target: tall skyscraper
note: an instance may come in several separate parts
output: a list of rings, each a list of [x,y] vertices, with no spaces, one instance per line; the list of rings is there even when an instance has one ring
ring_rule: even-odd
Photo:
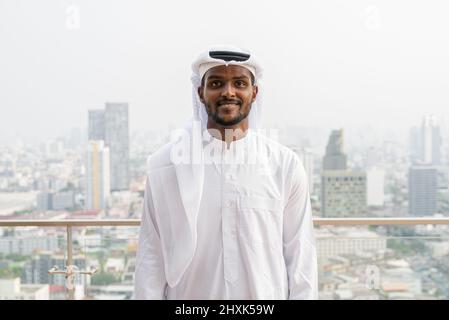
[[[321,212],[323,216],[337,216],[341,217],[348,216],[360,216],[367,213],[366,198],[366,176],[365,172],[347,170],[347,157],[343,150],[343,129],[339,130],[333,130],[330,136],[326,149],[326,153],[323,160],[323,169],[321,177]]]
[[[110,155],[110,175],[111,191],[129,190],[129,132],[128,103],[106,103],[106,110],[89,110],[89,127],[88,131],[90,140],[103,140],[109,149]]]
[[[338,130],[333,130],[329,138],[328,143],[326,147],[326,152],[325,156],[323,160],[323,170],[345,170],[347,167],[347,157],[343,149],[343,142],[344,144],[343,135],[343,129]]]
[[[422,122],[421,127],[413,127],[410,131],[410,147],[411,161],[415,164],[440,165],[442,156],[441,154],[442,140],[439,126],[438,126],[436,118],[434,115],[424,115]]]
[[[129,132],[128,109],[128,103],[106,103],[105,118],[105,141],[110,151],[111,179],[111,191],[128,190],[129,188]]]
[[[439,165],[441,161],[441,140],[440,129],[437,123],[436,118],[433,114],[424,116],[421,128],[422,144],[422,157],[423,163],[435,165]]]
[[[105,140],[105,111],[103,110],[89,110],[88,113],[88,140]]]
[[[432,166],[421,165],[419,166],[412,166],[409,170],[409,207],[411,215],[421,216],[432,215],[436,213],[437,203],[437,177],[438,173],[437,168]]]
[[[91,140],[88,144],[86,172],[87,182],[86,209],[90,210],[95,209],[105,209],[107,198],[110,193],[110,178],[109,155],[109,149],[104,144],[102,140],[95,141]]]

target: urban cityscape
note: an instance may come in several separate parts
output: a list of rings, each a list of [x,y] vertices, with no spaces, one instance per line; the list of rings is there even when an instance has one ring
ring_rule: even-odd
[[[169,140],[170,130],[141,132],[130,129],[128,116],[131,105],[125,102],[106,102],[103,108],[87,111],[85,128],[75,128],[66,135],[36,144],[21,142],[0,146],[0,220],[121,219],[140,219],[146,178],[146,161],[148,156]],[[308,176],[313,216],[325,218],[362,218],[445,217],[449,215],[449,140],[435,115],[424,114],[407,133],[399,137],[384,137],[373,143],[347,143],[356,140],[354,131],[343,128],[314,128],[290,127],[278,128],[280,142],[292,149],[301,159]],[[367,226],[319,226],[315,227],[319,265],[319,299],[449,299],[449,228],[444,225],[419,225],[413,226],[371,225]],[[67,299],[66,280],[63,275],[48,273],[54,266],[64,270],[67,260],[66,228],[24,226],[20,227],[0,227],[0,299]],[[138,227],[110,226],[73,227],[73,264],[80,270],[97,270],[93,275],[75,275],[75,299],[131,299],[133,294],[135,257],[137,247]]]

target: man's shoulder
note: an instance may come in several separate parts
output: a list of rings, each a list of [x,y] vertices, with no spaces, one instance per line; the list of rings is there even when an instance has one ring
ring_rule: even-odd
[[[148,171],[152,171],[156,170],[170,166],[172,166],[171,157],[170,158],[171,153],[171,149],[173,145],[173,142],[169,142],[158,149],[147,157],[147,169]]]
[[[267,147],[272,154],[274,156],[280,160],[284,163],[293,165],[298,166],[301,162],[299,157],[293,150],[277,141],[277,140],[273,139],[268,136],[264,135],[265,134],[256,133],[256,136],[259,141]]]

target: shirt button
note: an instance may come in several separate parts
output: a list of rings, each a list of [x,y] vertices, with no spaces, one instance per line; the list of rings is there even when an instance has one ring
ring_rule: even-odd
[[[232,207],[234,203],[234,201],[232,200],[228,200],[226,203],[227,207]]]

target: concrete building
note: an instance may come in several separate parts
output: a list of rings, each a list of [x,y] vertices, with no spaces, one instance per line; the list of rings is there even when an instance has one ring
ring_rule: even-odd
[[[325,259],[336,256],[370,252],[385,252],[387,249],[387,239],[378,235],[377,233],[368,230],[364,228],[346,227],[340,227],[336,228],[319,228],[315,230],[318,256],[319,259]]]
[[[442,140],[440,128],[434,115],[424,115],[422,122],[421,127],[413,127],[410,131],[410,154],[412,163],[416,164],[439,165],[441,164],[442,156]]]
[[[329,138],[328,143],[326,147],[326,153],[323,160],[323,170],[347,170],[347,157],[344,151],[343,147],[344,143],[343,134],[343,129],[338,130],[333,130]]]
[[[362,172],[343,170],[322,171],[322,182],[321,186],[322,196],[322,203],[321,212],[324,217],[335,216],[341,217],[362,216],[367,213],[366,196],[366,174]]]
[[[21,278],[13,278],[11,279],[0,279],[0,300],[49,300],[50,296],[49,291],[49,284],[21,284]]]
[[[112,191],[116,191],[129,190],[129,184],[130,180],[129,173],[129,128],[128,103],[106,103],[105,110],[89,110],[89,140],[103,140],[110,151],[110,183]]]
[[[62,191],[58,192],[48,191],[44,191],[46,192],[41,192],[37,194],[36,199],[36,207],[37,211],[66,210],[74,208],[75,202],[75,197],[73,191]]]
[[[54,194],[53,197],[52,206],[53,210],[66,210],[74,208],[75,200],[73,191],[62,191]]]
[[[409,169],[409,209],[411,214],[417,216],[424,216],[436,214],[437,202],[437,177],[438,173],[436,167],[423,165],[413,166]]]
[[[89,110],[88,113],[88,140],[105,140],[105,111],[103,110]]]
[[[333,130],[329,138],[326,149],[326,153],[323,159],[323,170],[321,176],[321,214],[326,217],[333,216],[345,217],[352,216],[360,216],[366,214],[367,210],[366,191],[366,175],[364,172],[352,171],[347,169],[347,157],[344,152],[343,137],[343,129],[339,130]]]
[[[110,154],[111,176],[110,175],[111,190],[114,191],[129,190],[129,130],[128,107],[128,103],[106,103],[105,116],[105,141],[110,150]]]
[[[105,147],[104,142],[100,140],[101,141],[89,141],[86,162],[86,176],[87,180],[86,197],[86,209],[89,210],[102,209],[106,208],[107,200],[110,193],[110,177],[109,154],[109,149]]]
[[[29,255],[33,253],[37,250],[48,250],[53,251],[58,249],[58,238],[51,236],[34,236],[30,237],[14,235],[15,236],[3,236],[0,240],[0,253],[7,255],[8,254],[12,254]]]
[[[37,194],[36,199],[36,207],[37,211],[47,211],[52,210],[53,194],[52,192],[41,192]]]
[[[384,189],[385,179],[385,170],[381,168],[377,167],[372,167],[367,170],[366,174],[367,194],[367,206],[381,207],[384,205],[385,197]]]

